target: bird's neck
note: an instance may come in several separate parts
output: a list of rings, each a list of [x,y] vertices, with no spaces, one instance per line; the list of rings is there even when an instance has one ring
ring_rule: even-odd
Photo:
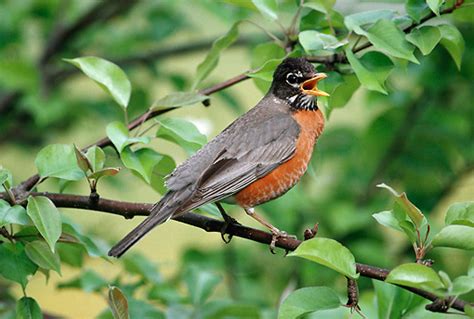
[[[309,111],[314,111],[318,110],[318,105],[317,107],[316,99],[314,96],[305,94],[303,93],[299,93],[294,95],[287,98],[286,99],[287,102],[290,106],[293,112],[294,111],[302,110]]]

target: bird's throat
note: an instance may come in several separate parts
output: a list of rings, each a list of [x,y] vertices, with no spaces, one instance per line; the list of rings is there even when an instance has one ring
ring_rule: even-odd
[[[305,110],[314,111],[318,109],[315,96],[309,95],[302,93],[300,93],[287,98],[287,103],[290,105],[293,110]]]

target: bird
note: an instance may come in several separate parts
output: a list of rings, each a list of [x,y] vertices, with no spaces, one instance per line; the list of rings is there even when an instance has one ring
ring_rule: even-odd
[[[149,216],[113,247],[109,250],[108,256],[120,257],[146,234],[155,227],[174,217],[197,208],[205,204],[224,202],[237,204],[244,209],[246,213],[271,231],[274,244],[276,239],[287,235],[255,213],[254,207],[281,196],[289,190],[298,182],[305,172],[312,155],[315,143],[322,133],[325,121],[324,116],[317,104],[317,97],[330,95],[317,88],[317,83],[328,76],[323,73],[318,73],[313,65],[303,57],[287,57],[279,64],[274,73],[272,83],[267,93],[253,108],[238,118],[213,139],[175,169],[166,179],[167,193],[151,208]]]

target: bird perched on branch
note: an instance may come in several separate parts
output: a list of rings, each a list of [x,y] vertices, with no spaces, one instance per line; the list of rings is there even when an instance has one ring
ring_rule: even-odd
[[[328,96],[328,94],[317,89],[317,82],[327,77],[324,73],[317,73],[312,65],[303,58],[286,58],[274,72],[272,84],[268,92],[256,106],[236,120],[206,145],[174,170],[167,179],[166,184],[168,191],[159,202],[154,205],[148,217],[108,252],[110,256],[120,257],[124,253],[153,228],[175,216],[187,212],[207,203],[225,201],[237,204],[243,208],[247,214],[268,228],[273,234],[273,243],[280,237],[287,235],[263,219],[254,212],[254,207],[284,194],[296,184],[305,172],[313,151],[314,144],[322,132],[324,125],[324,117],[317,105],[317,96]]]

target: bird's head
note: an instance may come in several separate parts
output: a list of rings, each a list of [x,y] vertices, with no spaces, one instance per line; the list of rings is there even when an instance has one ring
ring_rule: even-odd
[[[317,73],[313,65],[304,58],[286,58],[277,68],[273,76],[273,80],[270,92],[277,97],[284,100],[294,109],[298,110],[302,109],[309,110],[317,110],[316,99],[319,96],[329,96],[329,94],[317,88],[317,83],[321,80],[327,77],[325,73]]]

